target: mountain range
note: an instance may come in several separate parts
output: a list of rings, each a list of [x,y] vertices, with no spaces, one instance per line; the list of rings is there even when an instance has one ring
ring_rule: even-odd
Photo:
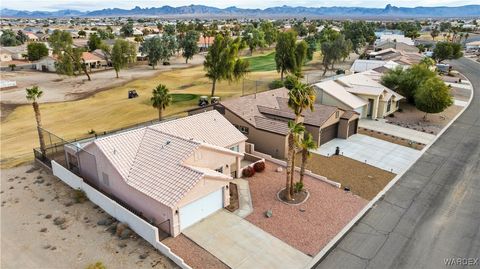
[[[384,8],[342,7],[300,7],[285,6],[272,7],[264,9],[249,9],[233,7],[223,8],[219,8],[201,5],[194,5],[174,7],[168,6],[145,8],[137,7],[130,9],[111,8],[91,11],[66,10],[50,11],[31,11],[7,9],[0,9],[0,17],[29,18],[68,17],[124,17],[128,16],[135,17],[145,17],[162,16],[171,18],[180,17],[193,17],[198,18],[207,17],[209,18],[214,17],[218,18],[225,17],[269,17],[273,18],[278,17],[303,17],[348,18],[429,18],[476,17],[480,16],[480,5],[469,5],[453,7],[440,6],[438,7],[416,7],[410,8],[393,6],[389,4]]]

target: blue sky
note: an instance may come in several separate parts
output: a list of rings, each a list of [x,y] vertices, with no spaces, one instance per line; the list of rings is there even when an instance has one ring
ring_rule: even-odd
[[[223,8],[236,5],[234,6],[245,8],[261,8],[284,5],[313,7],[328,6],[347,6],[370,7],[383,7],[389,3],[396,6],[408,7],[423,6],[454,6],[472,4],[478,4],[478,0],[424,0],[420,1],[402,0],[329,0],[320,1],[316,0],[291,0],[287,1],[273,0],[264,0],[260,1],[256,0],[229,1],[221,0],[159,0],[58,0],[12,0],[8,1],[5,0],[1,1],[1,8],[5,8],[25,10],[43,10],[74,9],[84,11],[115,7],[129,9],[135,6],[146,7],[157,7],[165,5],[178,6],[193,4],[200,4],[219,7]]]

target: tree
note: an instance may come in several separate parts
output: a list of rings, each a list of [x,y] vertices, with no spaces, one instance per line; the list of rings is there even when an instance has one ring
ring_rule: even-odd
[[[175,35],[176,29],[175,30],[175,25],[169,24],[168,24],[163,27],[163,29],[164,33],[168,35],[173,35],[171,36]]]
[[[115,37],[112,31],[100,29],[97,30],[97,34],[100,38],[100,39],[104,40],[109,39],[113,39]]]
[[[209,47],[207,55],[204,62],[204,68],[206,71],[206,75],[212,82],[211,96],[214,97],[215,91],[216,83],[222,80],[233,81],[238,80],[243,77],[248,73],[249,62],[238,57],[238,52],[241,45],[241,41],[239,38],[233,39],[229,37],[218,34],[215,38],[214,43]]]
[[[264,32],[264,38],[265,42],[269,47],[274,43],[275,43],[278,31],[270,21],[262,21],[260,25],[261,30]]]
[[[316,40],[315,36],[309,35],[311,36],[307,36],[304,40],[307,44],[307,57],[306,57],[308,61],[312,60],[313,59],[313,55],[314,53],[317,49],[317,38]]]
[[[13,31],[9,29],[4,29],[6,30],[3,30],[2,34],[0,37],[0,44],[3,46],[17,46],[21,44],[22,44],[17,38],[17,37]]]
[[[78,30],[78,35],[84,37],[86,36],[86,32],[84,30],[80,30],[79,32]]]
[[[305,173],[305,168],[308,161],[308,159],[311,155],[310,150],[313,150],[317,148],[317,145],[312,136],[309,132],[306,137],[302,140],[300,144],[302,159],[301,167],[300,172],[300,182],[302,186]]]
[[[289,121],[288,124],[289,131],[287,135],[288,145],[287,161],[286,174],[286,179],[285,198],[288,202],[292,200],[293,188],[293,183],[294,173],[293,173],[295,166],[294,167],[295,153],[295,146],[298,142],[297,139],[299,135],[305,131],[304,126],[300,123],[296,123],[292,121]]]
[[[281,76],[282,81],[286,72],[294,73],[297,67],[295,54],[296,44],[296,36],[295,32],[290,31],[288,32],[283,32],[278,34],[277,38],[275,58],[277,72],[280,72]]]
[[[152,67],[154,69],[161,57],[162,51],[164,49],[161,38],[156,36],[146,40],[141,46],[139,50],[142,54],[142,55],[146,55],[148,58],[148,62]]]
[[[303,37],[307,35],[308,33],[308,29],[301,20],[293,25],[293,30],[301,37]]]
[[[38,99],[42,97],[43,92],[38,86],[34,86],[31,88],[27,88],[26,91],[26,98],[27,100],[32,102],[32,106],[35,114],[35,120],[36,118],[38,137],[39,135],[40,149],[41,151],[43,156],[45,157],[46,153],[46,148],[44,138],[42,131],[41,116],[39,106],[37,102]]]
[[[265,34],[260,30],[255,28],[251,25],[248,25],[247,29],[245,29],[243,33],[242,40],[246,43],[249,48],[250,52],[250,55],[252,55],[254,50],[258,47],[262,48],[266,46],[265,38]]]
[[[198,31],[193,30],[189,30],[186,34],[180,45],[180,46],[182,50],[182,55],[185,59],[185,62],[188,63],[188,60],[193,58],[193,57],[199,50],[197,43],[199,39],[200,35]]]
[[[82,70],[87,77],[89,81],[91,80],[85,61],[82,56],[83,49],[79,48],[73,48],[73,40],[70,33],[66,31],[55,30],[49,38],[49,43],[53,50],[53,54],[57,55],[57,60],[56,67],[57,73],[67,75],[69,76],[74,75],[77,70]]]
[[[15,71],[16,65],[14,64],[9,64],[8,67],[9,67],[11,71]]]
[[[17,32],[16,39],[22,44],[28,41],[28,37],[23,31],[19,30]]]
[[[96,34],[94,33],[90,35],[87,44],[89,51],[94,51],[99,48],[100,48],[102,41],[102,39]]]
[[[432,29],[430,33],[431,36],[433,41],[435,41],[435,39],[438,35],[439,37],[440,32],[437,27],[436,27]]]
[[[339,34],[332,40],[326,41],[321,44],[321,49],[323,58],[322,60],[322,64],[324,67],[324,71],[323,76],[325,75],[330,65],[333,70],[335,62],[346,59],[350,53],[352,49],[353,45],[350,40],[346,40],[344,34]]]
[[[123,37],[129,37],[133,36],[134,32],[133,25],[132,23],[127,23],[121,27],[120,32]]]
[[[352,48],[358,55],[358,50],[366,44],[364,43],[372,43],[376,38],[374,33],[375,25],[371,23],[368,23],[364,21],[357,21],[353,22],[349,21],[345,21],[343,25],[342,33],[345,37],[345,40],[350,40],[352,44]]]
[[[160,60],[164,63],[168,63],[170,58],[174,55],[176,50],[177,50],[178,44],[176,39],[174,35],[163,35],[161,39],[163,48],[165,48],[161,51],[161,55]]]
[[[162,119],[162,111],[166,109],[171,103],[172,101],[172,97],[169,93],[169,89],[164,85],[163,84],[159,84],[152,92],[151,102],[153,107],[158,109],[159,121],[163,120]]]
[[[440,113],[453,104],[453,100],[450,93],[450,89],[442,80],[437,77],[433,77],[424,81],[420,86],[418,90],[415,94],[415,107],[421,111],[425,112],[424,119],[426,119],[428,113]]]
[[[34,42],[27,44],[27,56],[29,61],[36,61],[42,58],[43,57],[48,56],[48,49],[44,43]]]
[[[126,40],[122,39],[117,39],[115,42],[113,47],[111,51],[111,58],[112,64],[116,73],[117,79],[119,76],[118,74],[120,70],[126,67],[130,63],[135,62],[136,58],[136,48],[134,44]]]
[[[295,62],[296,64],[295,73],[297,76],[301,76],[302,74],[302,68],[305,63],[307,59],[308,46],[306,42],[305,41],[301,41],[297,43],[295,47]]]
[[[463,56],[461,44],[457,43],[449,42],[438,42],[433,50],[433,57],[437,62],[441,62],[444,60],[457,59]]]

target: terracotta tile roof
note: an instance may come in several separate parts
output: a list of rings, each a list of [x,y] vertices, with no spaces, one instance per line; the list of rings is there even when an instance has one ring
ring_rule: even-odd
[[[82,58],[87,62],[96,61],[94,62],[98,61],[102,61],[103,59],[89,52],[83,52],[82,54]]]
[[[247,137],[245,136],[217,111],[215,110],[210,111],[166,122],[161,123],[151,126],[151,128],[167,133],[187,139],[191,139],[202,142],[222,147],[228,147],[247,140]]]

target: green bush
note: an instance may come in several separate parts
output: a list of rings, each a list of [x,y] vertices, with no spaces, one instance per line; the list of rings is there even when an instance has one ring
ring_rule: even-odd
[[[294,191],[297,193],[302,191],[304,187],[304,184],[301,182],[296,182],[294,186]]]
[[[284,84],[282,80],[273,80],[269,85],[269,89],[276,89],[281,88],[285,85]]]
[[[76,203],[82,203],[88,200],[88,197],[87,197],[85,192],[84,191],[80,189],[77,189],[74,191],[73,198]]]
[[[89,269],[106,269],[105,265],[103,265],[103,263],[99,261],[99,262],[94,263],[96,264],[91,264],[86,268]]]

